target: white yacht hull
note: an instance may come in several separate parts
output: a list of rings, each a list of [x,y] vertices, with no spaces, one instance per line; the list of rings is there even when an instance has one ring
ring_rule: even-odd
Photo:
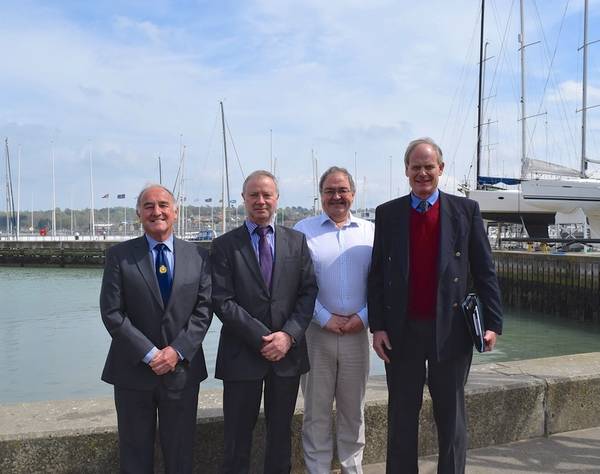
[[[555,223],[555,216],[557,212],[568,214],[581,208],[587,217],[593,238],[600,238],[600,180],[586,179],[566,179],[543,179],[522,181],[519,187],[515,189],[497,190],[467,190],[467,196],[478,202],[484,219],[502,222],[524,223],[531,237],[542,237],[547,236],[547,226]]]

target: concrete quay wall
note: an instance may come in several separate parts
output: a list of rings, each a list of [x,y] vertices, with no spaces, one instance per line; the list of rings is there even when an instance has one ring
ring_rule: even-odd
[[[52,240],[20,241],[0,241],[0,266],[42,266],[65,267],[103,267],[105,262],[105,253],[108,248],[124,240],[109,238],[105,240]],[[196,241],[197,245],[210,248],[210,241]]]
[[[473,366],[467,389],[467,405],[471,448],[495,445],[567,431],[600,426],[600,352],[585,354]],[[0,406],[0,473],[105,473],[118,472],[118,453],[116,419],[112,399],[42,402]],[[201,391],[199,405],[195,472],[207,473],[218,472],[222,457],[223,432],[221,391]],[[367,419],[365,464],[385,461],[387,405],[387,392],[384,376],[374,376],[369,381],[366,412]],[[426,392],[420,423],[420,454],[436,453],[436,437],[430,398]],[[299,398],[293,428],[293,471],[302,472],[302,457],[300,436],[303,404]],[[263,423],[259,420],[255,434],[255,448],[253,452],[253,472],[260,472],[264,436]]]

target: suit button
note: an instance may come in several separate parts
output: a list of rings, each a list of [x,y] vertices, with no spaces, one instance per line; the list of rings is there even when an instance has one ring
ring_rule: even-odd
[[[459,277],[455,277],[453,280],[454,283],[457,283],[459,281]]]
[[[387,257],[388,262],[391,262],[392,261],[392,257],[390,256]]]
[[[461,252],[460,251],[456,251],[455,255],[456,257],[460,257],[461,256]]]
[[[385,309],[389,311],[390,309],[391,311],[391,306],[390,305],[386,305],[385,308]]]
[[[388,283],[388,287],[391,287],[392,286],[392,282],[390,280]]]
[[[454,309],[458,308],[458,303],[456,302],[454,302],[452,306],[454,307],[452,308],[456,308]]]

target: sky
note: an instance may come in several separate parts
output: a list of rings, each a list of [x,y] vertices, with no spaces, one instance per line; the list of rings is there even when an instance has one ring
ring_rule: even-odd
[[[357,205],[371,207],[408,191],[402,157],[409,140],[430,135],[443,148],[446,167],[440,188],[455,193],[458,183],[474,179],[480,1],[319,0],[175,1],[162,0],[72,1],[1,0],[0,49],[3,53],[0,80],[0,138],[8,140],[14,194],[21,209],[52,209],[52,157],[57,208],[85,208],[91,206],[91,180],[95,208],[133,203],[142,186],[159,180],[158,157],[162,165],[162,183],[172,189],[184,154],[183,193],[192,205],[221,199],[223,158],[220,100],[225,106],[231,199],[239,202],[243,177],[256,169],[271,169],[272,161],[280,184],[280,206],[313,206],[315,175],[334,165],[347,167],[358,183]],[[528,120],[528,156],[579,168],[581,91],[583,0],[525,0],[525,43],[537,43],[526,48],[527,115],[544,114]],[[488,43],[484,95],[483,156],[481,174],[517,176],[520,169],[518,21],[519,1],[487,1],[485,39]],[[600,42],[589,46],[588,106],[600,104]],[[588,111],[588,157],[600,159],[600,107]],[[589,41],[600,40],[600,0],[590,0]],[[1,210],[5,209],[5,149],[2,170]],[[116,201],[116,194],[125,194],[127,199]]]

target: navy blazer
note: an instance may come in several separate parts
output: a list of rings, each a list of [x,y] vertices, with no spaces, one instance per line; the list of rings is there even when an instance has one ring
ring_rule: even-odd
[[[155,272],[153,260],[145,235],[119,244],[108,249],[100,296],[100,308],[103,322],[111,336],[112,340],[102,376],[102,380],[120,387],[139,390],[151,390],[161,383],[169,390],[179,390],[198,383],[207,377],[204,354],[201,345],[212,319],[212,312],[210,307],[211,279],[210,263],[207,251],[196,244],[174,238],[175,263],[171,295],[168,304],[164,306]],[[175,371],[161,376],[156,375],[142,359],[154,345],[160,350],[169,345],[178,351],[184,359],[177,365]]]
[[[437,360],[441,361],[472,350],[472,345],[460,306],[469,290],[469,274],[482,304],[485,321],[485,328],[501,335],[502,329],[502,316],[500,292],[490,246],[485,230],[477,202],[469,199],[440,192],[440,242],[438,266],[438,283],[435,327]],[[369,324],[371,331],[386,330],[392,346],[400,343],[407,318],[409,282],[409,227],[411,207],[409,194],[378,206],[376,210],[375,235],[368,289],[368,302]]]
[[[229,381],[258,380],[264,377],[271,366],[278,376],[296,376],[310,370],[304,333],[313,316],[317,287],[311,258],[304,234],[282,226],[275,226],[275,255],[271,291],[265,285],[247,227],[243,225],[215,239],[212,244],[211,259],[213,278],[212,296],[215,313],[223,323],[220,336],[216,365],[216,378]],[[263,342],[262,337],[276,331],[283,331],[295,338],[295,344],[282,360],[270,363],[260,353]]]

